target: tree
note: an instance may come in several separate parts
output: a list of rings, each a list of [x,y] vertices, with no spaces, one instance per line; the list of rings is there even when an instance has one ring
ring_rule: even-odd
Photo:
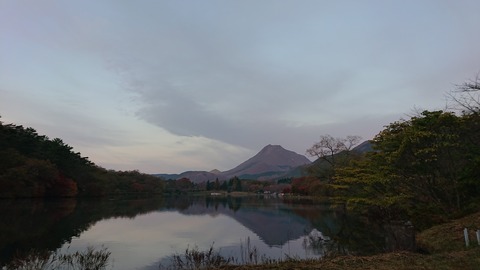
[[[231,191],[241,191],[242,189],[241,180],[236,176],[232,177],[234,178],[229,179],[228,184],[228,190]]]
[[[328,134],[320,136],[320,141],[314,144],[311,148],[307,149],[307,152],[310,156],[319,158],[327,162],[334,167],[335,164],[335,155],[346,151],[350,151],[353,147],[359,143],[362,137],[356,136],[348,136],[345,138],[335,138]]]
[[[463,114],[476,114],[480,113],[480,75],[477,75],[475,79],[467,82],[461,85],[457,85],[456,89],[447,94],[447,96],[453,104],[452,105],[454,109],[460,109]]]
[[[69,179],[62,175],[59,175],[54,181],[51,185],[46,191],[46,195],[48,196],[57,197],[73,197],[77,195],[78,191],[77,184],[71,179]]]
[[[360,210],[368,210],[368,213],[377,219],[386,221],[405,218],[407,217],[406,210],[409,201],[413,196],[404,190],[400,182],[402,177],[397,177],[393,168],[385,161],[385,156],[378,152],[369,152],[345,166],[341,166],[336,169],[335,182],[337,186],[335,190],[335,197],[339,198],[346,201],[349,208]]]
[[[214,183],[213,189],[215,190],[219,190],[220,188],[220,183],[218,178],[217,177]]]
[[[209,180],[207,180],[205,188],[206,188],[206,191],[210,191],[212,189],[211,184]]]
[[[193,189],[194,185],[191,181],[190,179],[183,177],[185,178],[183,178],[176,180],[176,186],[177,190],[181,191],[182,192],[190,191]]]
[[[425,111],[420,115],[412,118],[408,121],[392,124],[374,139],[376,145],[396,169],[397,173],[404,178],[403,184],[409,185],[410,189],[422,194],[430,202],[442,207],[445,212],[461,208],[460,176],[466,161],[463,157],[468,151],[464,142],[464,126],[461,118],[451,113],[440,111],[431,112]]]
[[[225,190],[225,192],[228,188],[227,181],[223,181],[221,185],[220,186],[220,190]]]
[[[306,150],[307,154],[313,157],[317,157],[318,158],[310,168],[309,167],[310,174],[316,175],[317,177],[325,179],[329,182],[331,182],[333,178],[336,165],[341,162],[345,162],[349,157],[351,149],[361,141],[361,137],[357,136],[348,136],[345,138],[335,138],[328,134],[320,136],[320,141],[316,143],[310,148]]]
[[[0,179],[1,187],[4,192],[0,192],[0,197],[42,197],[46,195],[46,191],[52,187],[52,186],[58,178],[59,173],[54,164],[48,161],[36,159],[23,158],[20,164],[14,167],[9,168],[0,174]]]

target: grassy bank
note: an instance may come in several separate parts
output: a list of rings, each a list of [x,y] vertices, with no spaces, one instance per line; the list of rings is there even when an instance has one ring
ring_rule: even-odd
[[[262,265],[230,266],[224,267],[223,269],[314,269],[330,270],[351,269],[399,269],[403,270],[428,269],[441,269],[445,270],[450,269],[480,269],[480,247],[473,232],[480,228],[480,211],[478,213],[456,220],[441,225],[435,226],[422,232],[417,235],[418,248],[424,252],[420,253],[404,252],[399,252],[380,254],[372,256],[345,256],[331,257],[318,260],[291,260],[272,264]],[[470,233],[470,247],[465,247],[463,232],[463,228],[468,228]]]

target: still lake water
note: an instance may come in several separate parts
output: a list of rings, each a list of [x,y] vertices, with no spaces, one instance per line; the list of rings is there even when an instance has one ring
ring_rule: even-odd
[[[1,218],[0,225],[0,260],[4,265],[15,255],[33,249],[66,252],[84,251],[87,247],[106,248],[111,252],[111,263],[109,269],[158,269],[159,265],[169,265],[171,254],[182,254],[188,248],[198,247],[199,250],[206,250],[212,246],[224,256],[234,256],[240,264],[244,259],[243,255],[248,249],[257,248],[259,256],[277,259],[289,257],[309,258],[322,256],[327,252],[356,253],[370,253],[382,250],[383,239],[378,230],[367,225],[358,218],[347,216],[343,208],[325,204],[318,204],[311,201],[266,197],[227,198],[223,197],[170,197],[159,199],[71,200],[37,201],[33,200],[0,201]]]

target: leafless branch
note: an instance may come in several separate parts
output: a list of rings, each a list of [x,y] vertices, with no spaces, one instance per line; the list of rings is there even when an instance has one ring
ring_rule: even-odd
[[[480,113],[480,76],[478,73],[475,79],[456,86],[456,89],[447,94],[447,98],[453,102],[453,109],[461,110],[462,113],[471,114],[476,113]]]

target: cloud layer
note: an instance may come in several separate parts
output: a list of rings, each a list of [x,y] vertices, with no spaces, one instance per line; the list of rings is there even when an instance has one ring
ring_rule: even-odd
[[[475,75],[480,69],[479,35],[475,35],[480,18],[476,13],[480,5],[476,0],[453,3],[449,1],[404,1],[396,3],[372,1],[345,1],[332,3],[321,1],[83,1],[74,2],[46,1],[40,5],[34,1],[7,1],[0,2],[0,85],[2,116],[13,121],[44,127],[46,132],[79,145],[91,156],[101,158],[99,162],[115,168],[136,167],[142,170],[168,172],[202,166],[216,167],[217,158],[195,164],[185,153],[198,157],[207,152],[211,156],[238,155],[238,160],[220,162],[221,169],[229,169],[268,143],[278,144],[303,154],[323,133],[336,136],[359,135],[369,140],[386,125],[410,112],[413,108],[438,109],[444,108],[444,93]],[[132,155],[129,166],[101,152],[114,144],[119,154]],[[160,153],[157,158],[139,145],[146,141],[178,162],[174,165]],[[179,141],[187,142],[183,148],[175,144]],[[158,128],[146,128],[145,122]],[[76,121],[82,128],[72,128]]]

